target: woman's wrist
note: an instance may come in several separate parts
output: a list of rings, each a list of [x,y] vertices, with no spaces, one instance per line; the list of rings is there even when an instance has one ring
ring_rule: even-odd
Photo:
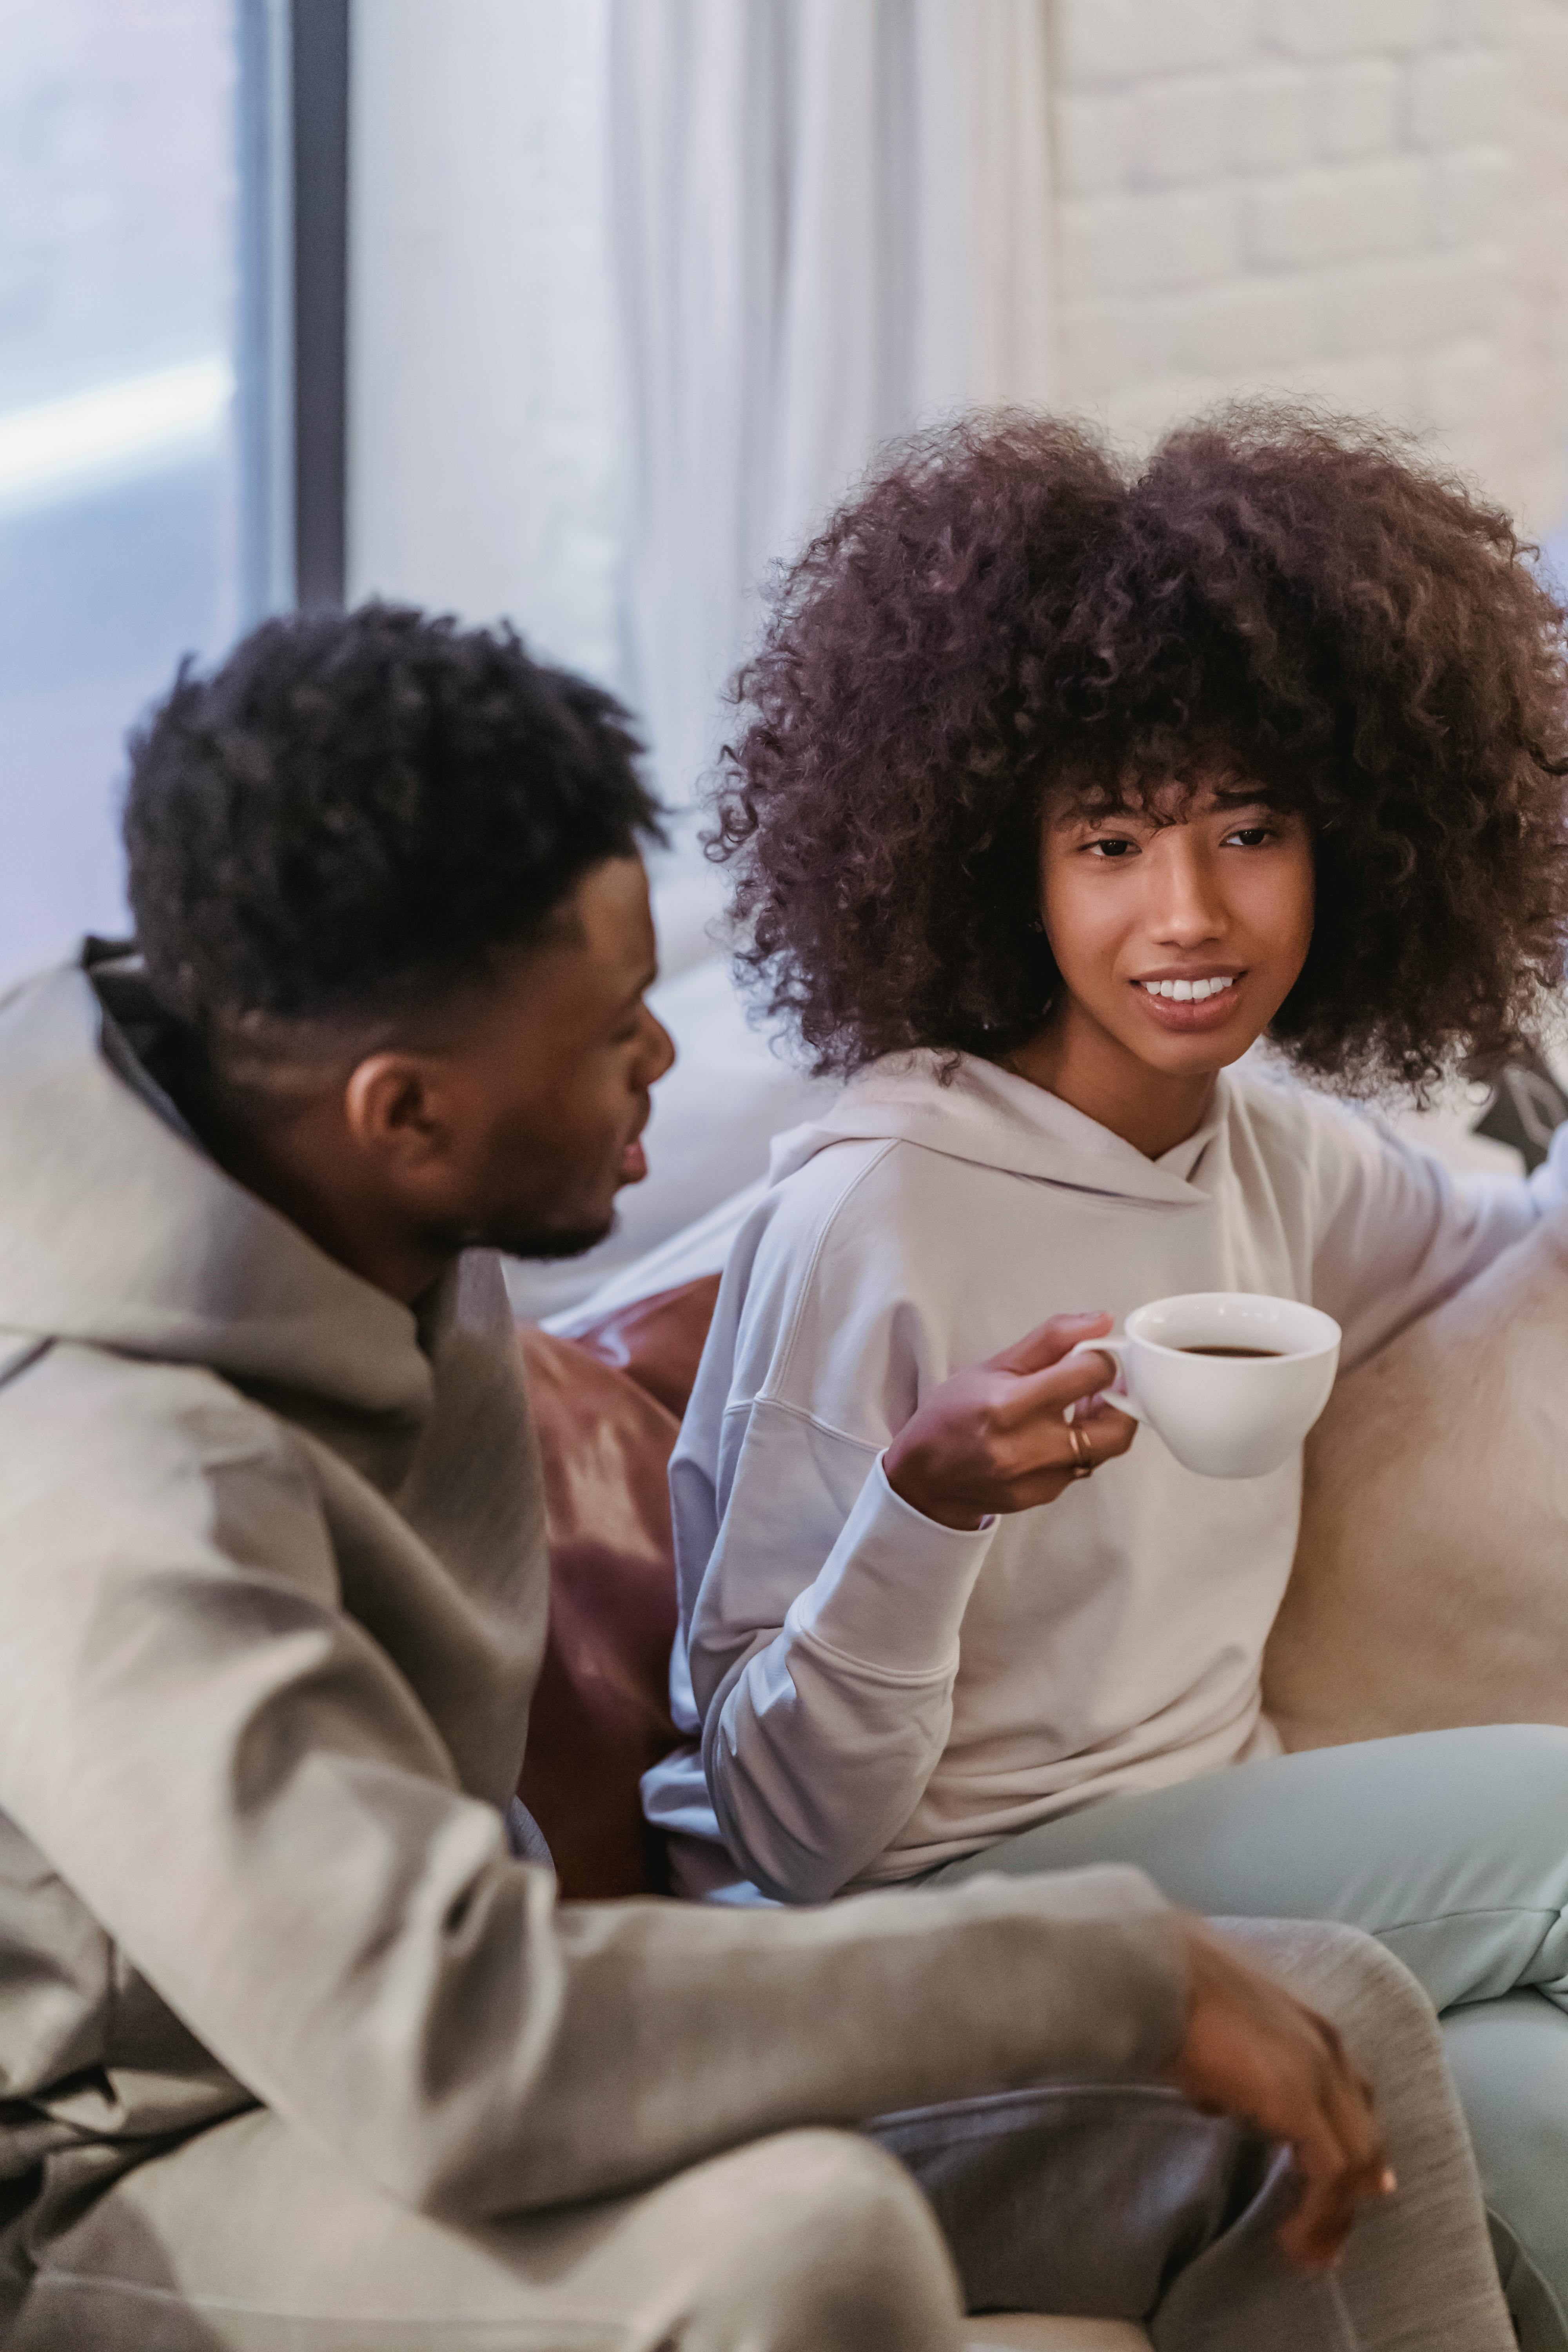
[[[955,1531],[973,1533],[980,1530],[988,1514],[983,1505],[955,1498],[942,1492],[940,1482],[931,1476],[931,1465],[921,1458],[925,1450],[917,1443],[903,1447],[900,1438],[895,1438],[883,1454],[883,1473],[889,1489],[904,1503],[928,1519]]]

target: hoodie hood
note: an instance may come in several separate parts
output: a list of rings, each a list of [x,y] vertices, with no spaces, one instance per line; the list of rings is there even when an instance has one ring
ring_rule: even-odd
[[[85,961],[47,971],[0,998],[0,1322],[11,1356],[58,1339],[154,1360],[207,1367],[241,1383],[269,1383],[349,1409],[419,1417],[431,1402],[432,1379],[415,1313],[330,1258],[298,1228],[226,1175],[190,1134],[138,1066],[123,1028],[106,1010]],[[154,1029],[162,1019],[132,961],[112,967],[116,1006]]]
[[[1203,1197],[1190,1180],[1205,1152],[1223,1132],[1227,1116],[1227,1079],[1220,1076],[1209,1113],[1194,1135],[1156,1160],[1038,1086],[979,1058],[961,1055],[948,1077],[949,1056],[925,1050],[884,1057],[852,1081],[825,1115],[776,1139],[770,1162],[769,1181],[777,1184],[832,1144],[849,1139],[904,1140],[962,1160],[1115,1198],[1187,1206]]]

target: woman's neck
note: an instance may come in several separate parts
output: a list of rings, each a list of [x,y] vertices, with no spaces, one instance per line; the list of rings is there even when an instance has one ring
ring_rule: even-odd
[[[1150,1066],[1103,1028],[1076,1000],[1071,999],[1035,1036],[1004,1058],[1009,1070],[1047,1090],[1118,1136],[1153,1160],[1194,1134],[1209,1112],[1215,1083],[1215,1072],[1168,1072]]]

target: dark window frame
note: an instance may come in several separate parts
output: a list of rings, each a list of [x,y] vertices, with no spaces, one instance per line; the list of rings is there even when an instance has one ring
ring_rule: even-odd
[[[237,325],[243,603],[247,625],[271,610],[341,607],[346,586],[348,210],[350,0],[236,0],[238,45],[239,282]]]
[[[350,45],[350,0],[290,0],[290,79],[292,144],[292,204],[295,593],[302,609],[343,604],[346,574],[348,163]]]

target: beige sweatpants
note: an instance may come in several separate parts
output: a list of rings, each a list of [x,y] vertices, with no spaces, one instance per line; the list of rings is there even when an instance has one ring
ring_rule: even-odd
[[[1162,2086],[1058,2086],[884,2118],[873,2137],[805,2128],[756,2142],[631,2197],[466,2229],[401,2209],[266,2111],[249,2111],[134,2168],[80,2209],[66,2165],[4,2239],[13,2281],[26,2282],[5,2352],[953,2352],[963,2307],[1071,2311],[1144,2319],[1164,2352],[1501,2352],[1511,2344],[1483,2228],[1475,2173],[1426,2000],[1396,1961],[1352,1929],[1249,1923],[1237,1932],[1335,2021],[1377,2088],[1402,2188],[1360,2226],[1334,2279],[1303,2279],[1276,2254],[1272,2234],[1291,2191],[1285,2159],[1242,2128],[1201,2116]]]

